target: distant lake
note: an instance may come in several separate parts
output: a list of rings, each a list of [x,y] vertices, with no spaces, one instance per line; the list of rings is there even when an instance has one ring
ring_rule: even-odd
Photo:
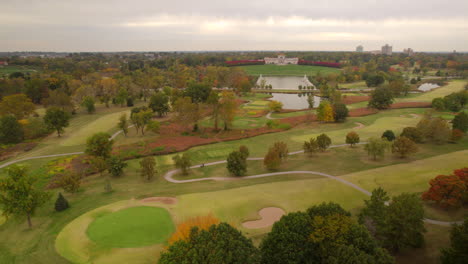
[[[293,94],[275,93],[271,93],[272,97],[268,100],[273,100],[281,102],[283,105],[283,109],[291,109],[296,110],[301,109],[305,109],[309,108],[309,105],[307,99],[308,99],[308,95],[304,94]],[[320,103],[321,99],[321,98],[317,96],[313,96],[314,100],[314,108],[318,107]]]
[[[417,89],[421,91],[425,91],[423,92],[429,91],[436,88],[441,87],[437,84],[429,83],[423,83],[425,84],[421,84]]]
[[[279,89],[298,90],[299,85],[306,86],[313,86],[313,85],[307,78],[295,76],[262,76],[258,79],[257,83],[260,87],[262,79],[265,80],[265,84],[268,85],[272,84],[272,89]]]

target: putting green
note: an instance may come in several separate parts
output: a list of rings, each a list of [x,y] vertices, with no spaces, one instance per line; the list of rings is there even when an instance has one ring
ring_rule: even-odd
[[[87,230],[87,234],[90,239],[99,245],[108,247],[129,248],[147,246],[164,242],[170,236],[174,230],[174,226],[168,211],[162,208],[146,206],[140,206],[123,209],[116,212],[110,213],[99,216],[90,224]]]

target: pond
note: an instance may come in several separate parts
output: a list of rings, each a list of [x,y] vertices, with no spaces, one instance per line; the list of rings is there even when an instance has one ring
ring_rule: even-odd
[[[266,85],[272,85],[272,89],[281,89],[294,90],[298,90],[299,85],[304,86],[313,86],[313,85],[308,79],[306,76],[301,77],[297,76],[260,76],[257,81],[257,85],[261,86],[262,82]]]
[[[275,93],[271,93],[272,97],[268,100],[273,100],[281,102],[283,105],[283,109],[292,109],[294,110],[305,109],[309,108],[308,99],[308,95],[306,94],[293,94]],[[314,100],[314,108],[318,107],[320,103],[321,99],[321,98],[317,96],[313,96]]]
[[[425,91],[423,92],[429,91],[436,88],[441,87],[437,84],[431,83],[423,83],[425,84],[421,84],[417,89],[421,91]]]

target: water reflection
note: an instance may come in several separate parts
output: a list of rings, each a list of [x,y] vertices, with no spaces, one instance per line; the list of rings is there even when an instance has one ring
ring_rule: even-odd
[[[431,83],[423,83],[425,84],[421,84],[417,89],[421,91],[429,91],[436,88],[441,87],[437,84]]]
[[[271,85],[273,90],[274,89],[282,89],[295,90],[299,90],[299,86],[304,87],[304,90],[307,90],[306,87],[307,87],[311,88],[309,90],[313,90],[315,88],[313,84],[311,83],[307,77],[307,76],[300,77],[296,76],[260,76],[257,81],[257,85],[260,86]]]
[[[313,97],[314,107],[315,109],[320,104],[321,98],[317,96],[312,95],[312,93],[287,94],[283,93],[270,93],[273,97],[268,100],[273,100],[281,102],[283,105],[283,109],[295,109],[293,110],[301,109],[305,109],[309,108],[308,97],[311,96]]]

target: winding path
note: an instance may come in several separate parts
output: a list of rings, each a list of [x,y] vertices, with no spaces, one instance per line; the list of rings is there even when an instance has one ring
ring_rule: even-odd
[[[59,154],[44,155],[32,157],[28,157],[20,159],[9,161],[5,163],[0,165],[0,169],[8,166],[13,164],[29,160],[47,158],[59,157],[66,156],[77,155],[84,154],[84,152],[82,151],[80,152],[75,152]],[[111,140],[116,138],[117,136],[123,132],[123,130],[120,130],[111,135]],[[131,125],[127,127],[130,128],[135,126],[133,125]]]
[[[172,177],[181,170],[175,169],[167,172],[163,177],[169,182],[178,184],[211,180],[217,181],[240,180],[270,177],[281,175],[302,174],[318,175],[338,181],[363,193],[368,196],[371,196],[370,192],[353,183],[332,175],[315,171],[289,171],[268,173],[243,177],[241,178],[217,177],[211,177],[182,180],[177,180]],[[0,165],[0,169],[16,163],[29,160],[45,158],[57,157],[83,154],[85,152],[73,152],[71,153],[46,155],[31,157],[10,161]],[[440,221],[426,218],[423,220],[427,223],[443,226],[450,226],[453,224],[460,224],[464,221]],[[217,161],[208,163],[195,165],[190,167],[191,169],[195,168],[199,168],[203,166],[209,166],[227,163],[226,159],[221,161]],[[303,149],[295,152],[289,152],[288,155],[294,155],[304,153]],[[334,148],[348,146],[348,144],[331,145],[329,148]],[[114,133],[111,137],[113,139],[123,132],[121,130]],[[262,156],[254,158],[248,158],[248,160],[263,160]],[[361,142],[360,144],[365,144],[368,142]]]
[[[315,171],[292,171],[276,172],[240,177],[242,178],[222,177],[209,177],[193,179],[181,180],[177,180],[173,178],[175,174],[179,173],[181,171],[179,169],[175,169],[167,172],[164,176],[165,180],[169,182],[178,184],[183,183],[188,183],[204,181],[210,180],[219,181],[240,180],[270,177],[281,175],[302,174],[319,175],[334,180],[338,181],[342,183],[363,193],[368,196],[371,196],[371,192],[370,192],[355,184],[351,182],[345,180],[339,177],[324,173]],[[460,224],[464,221],[442,221],[425,218],[424,221],[431,224],[449,227],[454,224]],[[217,161],[208,163],[195,165],[190,167],[191,169],[195,168],[199,168],[203,166],[210,166],[214,165],[223,164],[227,162],[226,160]],[[347,144],[341,144],[339,145],[333,145],[329,148],[335,148],[340,147],[347,146]],[[291,152],[287,155],[293,155],[305,152],[302,150],[301,151]],[[263,158],[248,158],[248,160],[263,160]],[[364,144],[367,142],[362,142],[360,144]]]

